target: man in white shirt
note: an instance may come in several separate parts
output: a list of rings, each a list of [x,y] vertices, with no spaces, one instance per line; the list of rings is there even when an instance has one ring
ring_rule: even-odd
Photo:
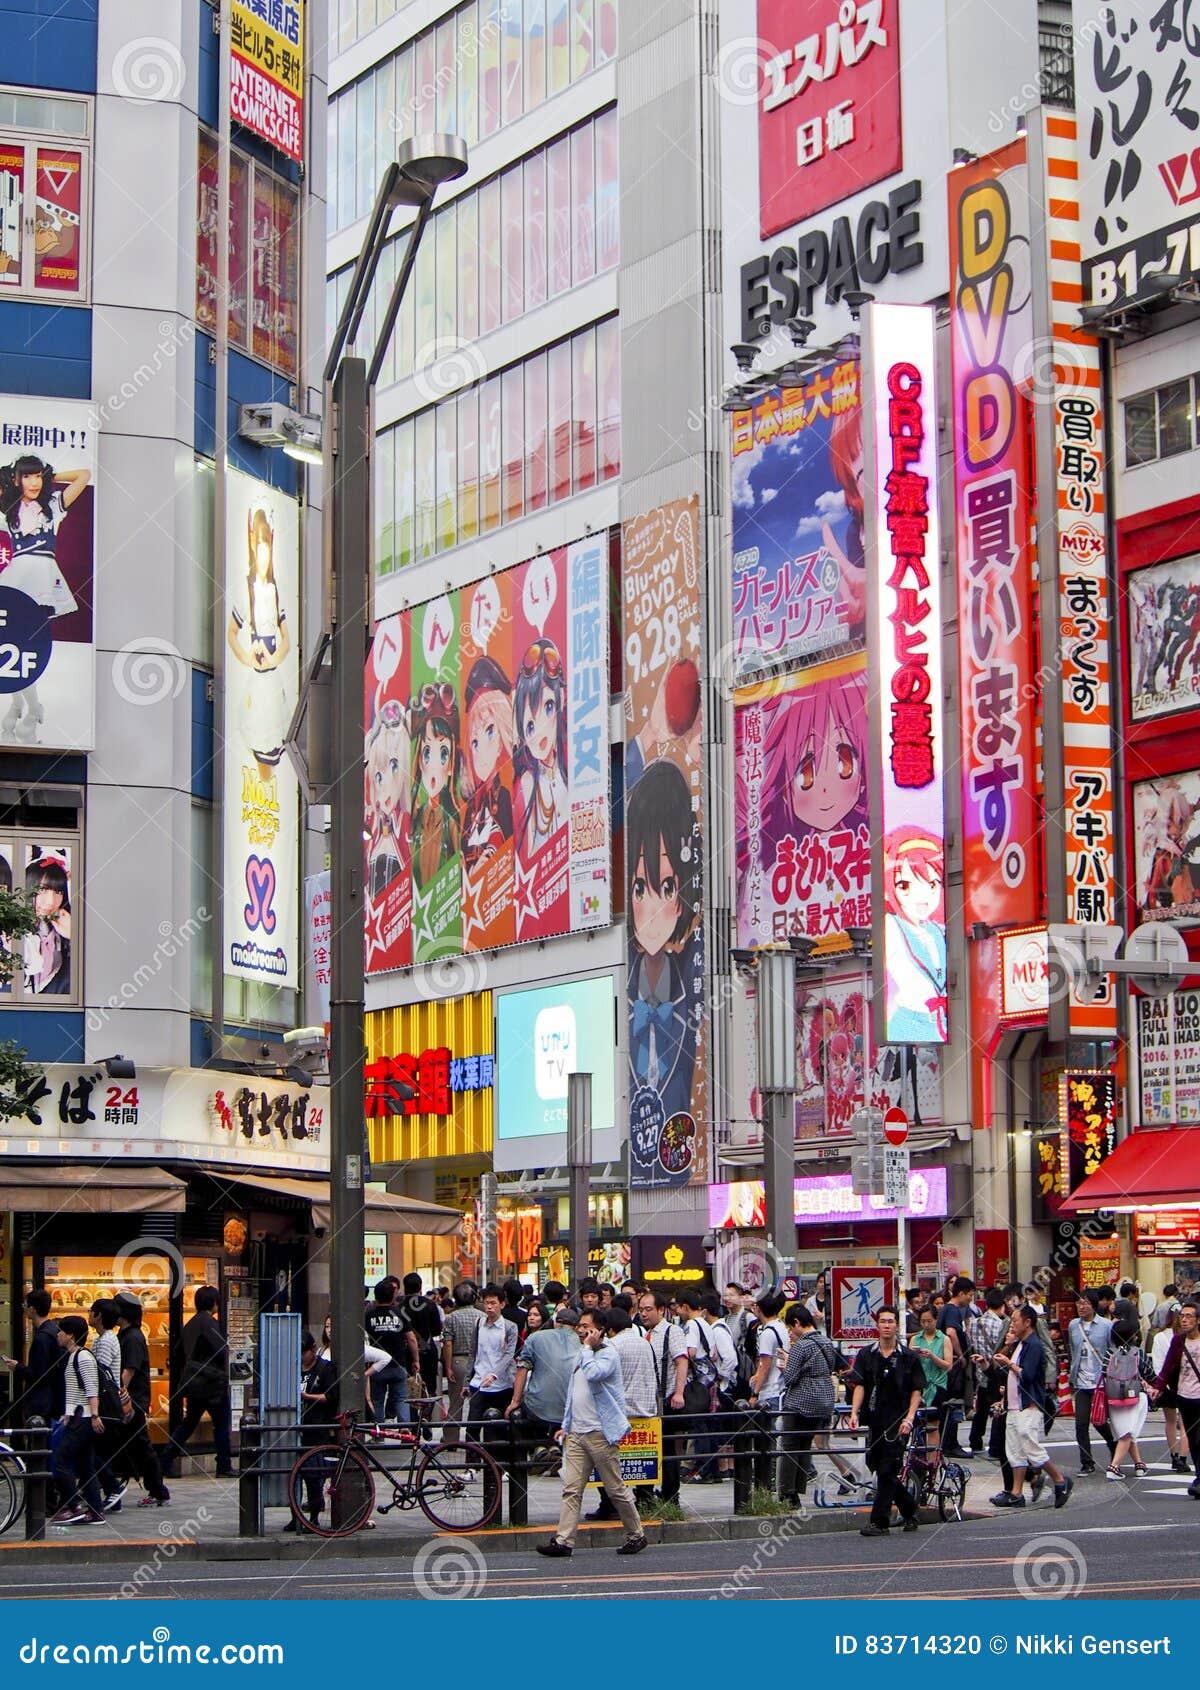
[[[610,1344],[617,1354],[621,1368],[627,1413],[632,1418],[653,1418],[659,1413],[653,1352],[644,1333],[633,1325],[630,1313],[619,1305],[602,1312]],[[606,1491],[602,1487],[598,1505],[586,1516],[588,1520],[617,1520],[618,1514]]]
[[[758,1487],[774,1490],[776,1483],[776,1464],[771,1454],[781,1423],[780,1416],[784,1386],[784,1371],[790,1346],[790,1337],[780,1315],[786,1301],[782,1293],[772,1291],[760,1294],[756,1306],[761,1323],[758,1329],[758,1360],[750,1385],[750,1404],[761,1412],[762,1438],[766,1446],[755,1458],[755,1482]]]
[[[519,1335],[516,1324],[503,1316],[504,1298],[498,1286],[488,1285],[483,1294],[484,1319],[478,1325],[474,1368],[469,1383],[470,1397],[467,1416],[468,1425],[484,1422],[489,1410],[496,1409],[501,1419],[511,1403],[515,1384],[517,1347]],[[482,1436],[487,1440],[488,1433],[485,1429]],[[479,1436],[478,1429],[469,1436]]]
[[[646,1291],[639,1300],[639,1313],[654,1362],[656,1387],[664,1422],[664,1450],[662,1484],[659,1494],[663,1501],[678,1501],[680,1482],[680,1461],[692,1413],[703,1411],[699,1400],[702,1394],[690,1384],[688,1347],[683,1330],[668,1319],[666,1299],[656,1292]],[[672,1420],[676,1423],[669,1434],[667,1428]],[[688,1405],[689,1390],[695,1401]]]
[[[826,1274],[822,1271],[818,1274],[814,1293],[806,1301],[805,1305],[814,1318],[814,1330],[826,1332],[827,1283]]]

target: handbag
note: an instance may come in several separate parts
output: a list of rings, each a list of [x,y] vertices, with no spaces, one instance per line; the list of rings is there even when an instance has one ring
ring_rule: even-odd
[[[1098,1429],[1102,1429],[1108,1421],[1108,1402],[1105,1382],[1103,1376],[1093,1391],[1090,1413],[1090,1421],[1092,1426]]]

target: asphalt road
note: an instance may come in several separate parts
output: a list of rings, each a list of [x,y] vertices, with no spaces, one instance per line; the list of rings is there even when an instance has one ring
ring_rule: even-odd
[[[781,1521],[762,1521],[759,1541],[653,1546],[639,1558],[617,1558],[608,1547],[579,1549],[572,1561],[547,1562],[531,1552],[483,1557],[469,1542],[433,1537],[413,1559],[347,1560],[327,1552],[311,1563],[196,1562],[163,1568],[136,1585],[137,1599],[376,1600],[469,1596],[476,1600],[569,1600],[601,1592],[610,1597],[675,1599],[876,1597],[1021,1598],[1032,1589],[1040,1595],[1061,1588],[1090,1597],[1176,1600],[1195,1596],[1200,1504],[1184,1495],[1188,1479],[1160,1472],[1117,1488],[1100,1477],[1079,1480],[1069,1507],[1057,1512],[1044,1503],[1034,1508],[867,1541],[854,1532],[808,1536]],[[139,1562],[110,1565],[0,1569],[0,1601],[23,1601],[128,1596]]]

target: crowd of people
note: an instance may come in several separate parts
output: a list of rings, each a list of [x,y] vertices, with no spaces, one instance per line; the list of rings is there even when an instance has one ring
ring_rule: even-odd
[[[1067,1505],[1076,1477],[1097,1474],[1093,1431],[1107,1448],[1106,1479],[1121,1484],[1148,1471],[1139,1440],[1151,1404],[1163,1407],[1169,1467],[1194,1476],[1187,1495],[1200,1500],[1200,1303],[1171,1286],[1145,1321],[1132,1283],[1083,1290],[1065,1330],[1049,1320],[1038,1287],[1013,1284],[981,1290],[961,1275],[942,1292],[909,1291],[902,1307],[876,1308],[877,1340],[847,1355],[831,1335],[824,1275],[803,1300],[728,1283],[721,1294],[684,1286],[672,1294],[628,1280],[617,1286],[586,1277],[573,1290],[552,1279],[538,1292],[516,1280],[426,1291],[419,1274],[381,1279],[365,1301],[362,1336],[370,1415],[379,1427],[440,1422],[488,1445],[503,1465],[516,1448],[535,1471],[562,1471],[562,1517],[545,1554],[570,1554],[589,1474],[599,1472],[603,1492],[589,1518],[622,1520],[626,1554],[645,1546],[631,1494],[621,1480],[617,1448],[632,1419],[662,1417],[662,1458],[656,1501],[678,1502],[682,1484],[721,1484],[732,1476],[734,1440],[750,1438],[756,1484],[797,1505],[816,1476],[815,1457],[823,1456],[842,1495],[866,1489],[853,1461],[862,1448],[874,1484],[868,1536],[889,1532],[895,1508],[906,1531],[918,1528],[916,1509],[900,1478],[906,1447],[918,1421],[932,1460],[970,1454],[996,1460],[1002,1478],[996,1508],[1024,1508],[1051,1482],[1055,1508]],[[89,1322],[74,1314],[51,1320],[48,1294],[34,1290],[26,1301],[34,1331],[28,1361],[17,1369],[23,1411],[50,1424],[61,1525],[95,1524],[120,1506],[131,1480],[142,1485],[141,1507],[168,1501],[166,1482],[204,1415],[211,1420],[219,1475],[231,1475],[227,1351],[213,1287],[201,1287],[183,1334],[182,1391],[164,1461],[148,1435],[149,1365],[138,1300],[127,1292],[94,1304]],[[335,1340],[327,1320],[321,1336],[303,1334],[301,1414],[305,1442],[323,1437],[338,1408]],[[1072,1420],[1079,1464],[1073,1475],[1049,1459],[1046,1434],[1059,1415]]]

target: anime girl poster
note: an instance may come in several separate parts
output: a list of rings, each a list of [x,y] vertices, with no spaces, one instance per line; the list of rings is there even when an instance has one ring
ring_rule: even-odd
[[[885,1038],[888,1044],[945,1043],[948,1013],[944,886],[944,843],[938,832],[917,824],[908,824],[892,829],[883,840],[883,880],[887,1024]]]
[[[813,937],[871,923],[867,766],[867,687],[865,655],[853,654],[735,695],[735,814],[739,945],[783,943],[795,935]]]
[[[412,762],[409,726],[410,682],[409,621],[398,613],[378,623],[365,673],[364,723],[365,941],[365,971],[368,975],[412,964],[411,800],[412,792]]]
[[[796,989],[796,1136],[804,1140],[850,1133],[853,1115],[866,1106],[885,1109],[899,1105],[914,1126],[941,1121],[940,1054],[936,1046],[879,1049],[873,1036],[871,983],[868,972],[799,980]]]
[[[0,746],[88,750],[94,743],[94,691],[92,595],[96,438],[89,406],[67,402],[7,397],[0,401],[0,610],[9,660],[0,665]],[[120,669],[119,682],[137,694],[136,657]]]
[[[628,935],[627,985],[631,1184],[640,1187],[705,1183],[708,1178],[703,912],[702,703],[695,658],[700,635],[698,506],[696,500],[679,500],[626,523],[623,530],[626,702],[625,793],[625,906]]]
[[[1137,782],[1133,788],[1133,820],[1137,905],[1143,920],[1159,920],[1200,914],[1200,771],[1187,771],[1159,780]]]
[[[566,552],[562,548],[532,559],[515,573],[513,601],[514,729],[513,778],[515,845],[515,907],[517,941],[565,933],[570,927],[569,873],[570,765],[568,731],[567,614]]]
[[[461,716],[457,686],[460,637],[458,593],[452,593],[413,609],[409,622],[411,649],[411,698],[409,703],[413,962],[431,962],[462,951],[462,818],[464,775]]]
[[[485,950],[515,941],[513,760],[515,729],[512,669],[514,573],[506,571],[462,590],[459,669],[462,682],[463,806],[461,821],[462,879],[462,949]]]

